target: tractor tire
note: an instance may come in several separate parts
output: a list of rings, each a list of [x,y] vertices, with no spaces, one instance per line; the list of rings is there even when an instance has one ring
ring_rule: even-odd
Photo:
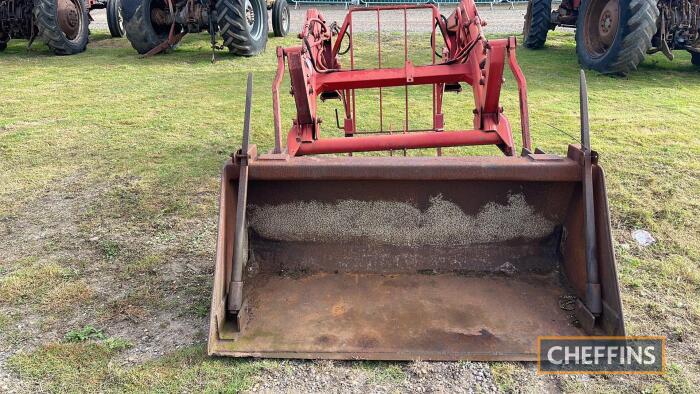
[[[85,51],[88,42],[89,28],[88,30],[89,18],[87,8],[84,0],[34,0],[34,7],[33,12],[38,30],[38,36],[45,41],[50,49],[57,55],[71,55]]]
[[[168,9],[165,0],[120,0],[121,10],[121,14],[123,18],[123,25],[126,36],[134,49],[140,54],[145,54],[168,39],[170,28],[170,24],[156,24],[151,21],[151,11],[155,9],[160,9],[167,13]],[[181,26],[176,25],[175,34],[180,32]]]
[[[538,49],[543,47],[546,41],[547,35],[551,27],[551,0],[530,0],[528,4],[523,31],[524,41],[524,47],[531,49]]]
[[[286,0],[276,0],[273,5],[271,14],[272,18],[272,23],[274,35],[276,37],[282,37],[286,36],[289,32],[290,28],[290,11],[288,3]]]
[[[7,47],[7,42],[0,42],[0,52],[4,51]]]
[[[113,38],[119,38],[124,36],[123,18],[121,12],[120,0],[107,0],[106,11],[107,22],[110,33]]]
[[[700,66],[700,53],[694,52],[690,52],[691,56],[691,63],[696,66]]]
[[[657,0],[583,0],[579,9],[576,32],[576,46],[579,62],[583,67],[592,69],[605,74],[626,74],[636,69],[652,44],[652,38],[657,30],[657,20],[659,16],[659,10],[657,6]]]
[[[268,35],[267,10],[265,0],[217,0],[216,5],[217,17],[217,21],[224,45],[228,47],[231,53],[246,56],[253,56],[262,52],[266,46]]]

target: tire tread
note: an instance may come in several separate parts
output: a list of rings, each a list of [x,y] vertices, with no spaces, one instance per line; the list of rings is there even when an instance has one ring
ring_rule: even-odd
[[[228,47],[230,52],[244,56],[253,56],[259,54],[265,49],[265,45],[267,41],[267,20],[264,21],[263,30],[263,40],[262,44],[254,42],[247,29],[245,21],[244,10],[246,0],[216,0],[217,21],[224,45]],[[264,14],[267,16],[266,9]]]
[[[611,56],[610,60],[589,63],[580,51],[585,51],[585,46],[581,41],[579,30],[577,28],[577,50],[579,54],[579,60],[584,66],[606,74],[626,74],[636,70],[638,65],[642,62],[647,52],[651,48],[652,38],[657,30],[657,21],[660,14],[656,0],[629,0],[629,18],[625,21],[621,21],[621,27],[623,31],[622,41],[614,53],[605,56]]]
[[[83,2],[82,22],[84,27],[82,34],[77,41],[68,40],[58,24],[57,12],[58,2],[55,0],[34,0],[34,7],[33,11],[38,31],[38,36],[42,38],[53,52],[57,55],[72,55],[85,51],[87,44],[89,31],[88,26],[89,20],[85,3]]]
[[[546,41],[548,32],[550,30],[551,8],[551,0],[529,0],[532,1],[529,30],[525,29],[527,33],[526,37],[524,37],[524,44],[526,48],[533,49],[538,49],[543,47]]]

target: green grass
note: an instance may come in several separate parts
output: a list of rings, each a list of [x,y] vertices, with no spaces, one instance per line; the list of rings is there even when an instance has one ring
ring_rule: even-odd
[[[114,346],[109,340],[103,343],[92,342],[49,344],[32,353],[19,353],[11,358],[8,364],[17,374],[28,381],[40,382],[40,388],[44,391],[67,393],[87,392],[142,393],[146,391],[162,393],[200,392],[215,393],[238,393],[250,387],[252,377],[263,368],[274,366],[269,362],[209,358],[200,346],[181,350],[155,361],[148,362],[133,368],[123,368],[110,361],[128,346]]]
[[[71,255],[75,249],[68,241],[39,240],[33,253],[20,260],[0,257],[0,307],[60,311],[67,306],[82,306],[97,302],[92,288],[101,276],[87,269],[99,262],[113,280],[125,287],[123,298],[105,305],[95,313],[139,320],[155,309],[174,308],[205,317],[208,275],[196,279],[204,282],[188,291],[198,299],[164,304],[165,289],[155,286],[154,269],[179,253],[208,259],[213,251],[198,233],[182,239],[178,229],[199,218],[215,227],[219,172],[224,161],[240,145],[246,73],[255,71],[252,138],[262,152],[272,146],[271,82],[276,68],[274,46],[296,44],[296,38],[271,39],[264,55],[247,59],[221,54],[216,64],[211,64],[206,36],[190,35],[174,53],[147,59],[138,58],[125,40],[107,40],[104,33],[97,33],[85,54],[57,58],[39,46],[27,52],[24,41],[12,41],[0,58],[0,222],[40,208],[34,205],[48,194],[77,190],[90,197],[76,236],[88,238],[105,221],[119,221],[124,227],[95,242],[95,260],[79,262],[45,257],[55,254]],[[607,173],[615,248],[629,334],[669,336],[669,373],[663,377],[594,379],[583,383],[562,378],[565,391],[634,389],[658,392],[682,392],[700,384],[699,342],[696,336],[700,329],[700,111],[700,72],[690,64],[688,53],[680,52],[672,63],[659,54],[648,57],[639,70],[622,79],[588,72],[592,142]],[[67,343],[47,341],[42,347],[13,356],[8,364],[16,374],[50,391],[142,391],[175,392],[191,391],[234,392],[245,388],[266,363],[208,358],[200,345],[135,367],[115,367],[113,361],[129,346],[90,341]],[[578,133],[578,71],[572,34],[552,34],[545,51],[518,50],[518,58],[528,80],[531,124],[534,144],[548,152],[564,153],[570,137]],[[448,129],[471,123],[470,95],[447,95],[445,105]],[[519,124],[513,79],[508,74],[502,101],[513,126]],[[523,369],[494,363],[498,384],[504,389],[512,388]],[[430,113],[429,97],[418,89],[411,89],[412,120]],[[647,249],[636,246],[629,233],[638,227],[649,230],[658,241]],[[376,128],[379,119],[368,115],[377,93],[366,95],[358,104],[364,112],[363,126]],[[27,334],[13,331],[15,324],[0,318],[1,341],[19,341]],[[402,91],[387,91],[384,97],[387,107],[401,115],[403,100]],[[324,133],[334,134],[333,104],[323,104]],[[294,110],[290,96],[284,93],[282,114],[284,127],[290,125]],[[402,380],[401,369],[381,364],[380,379]],[[448,149],[455,154],[498,154],[494,148]],[[153,240],[154,245],[130,243],[128,237],[135,232]],[[389,45],[387,58],[399,56],[397,48]],[[161,244],[175,244],[175,250],[163,252]],[[359,40],[368,47],[372,36]]]
[[[12,271],[0,277],[0,304],[19,305],[30,303],[34,301],[47,302],[51,300],[46,296],[52,293],[55,294],[60,291],[60,287],[66,284],[76,283],[71,281],[74,275],[71,271],[55,262],[45,261],[36,261],[32,259],[24,259],[15,263]],[[8,263],[4,263],[7,267],[10,268]]]
[[[406,379],[406,374],[400,366],[394,363],[373,361],[359,361],[354,364],[353,367],[364,371],[369,375],[369,380],[379,383],[386,383],[388,382],[399,383]]]

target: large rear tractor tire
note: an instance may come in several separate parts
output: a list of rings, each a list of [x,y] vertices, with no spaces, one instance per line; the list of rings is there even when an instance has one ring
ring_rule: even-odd
[[[694,52],[690,52],[691,56],[691,63],[696,66],[700,66],[700,53]]]
[[[288,3],[286,0],[276,0],[273,5],[271,14],[272,20],[273,31],[275,37],[282,37],[286,36],[289,32],[290,28],[290,11]]]
[[[87,8],[83,0],[34,0],[34,7],[33,11],[38,31],[38,36],[45,41],[51,50],[58,55],[70,55],[83,52],[87,45],[89,32],[88,28],[89,20]]]
[[[543,47],[546,41],[547,35],[551,27],[551,0],[529,0],[523,30],[524,42],[525,48],[538,49]]]
[[[268,36],[268,25],[267,12],[265,0],[217,0],[216,7],[219,29],[225,46],[229,48],[230,52],[244,56],[253,56],[262,52],[265,48]]]
[[[164,0],[120,0],[123,23],[125,33],[133,48],[140,54],[145,54],[163,42],[167,40],[171,26],[166,20],[169,14],[169,10],[167,4]],[[180,32],[180,26],[176,24],[175,34]]]
[[[124,31],[123,20],[121,11],[120,0],[107,0],[106,12],[107,22],[110,33],[113,38],[119,38],[124,36]]]
[[[651,40],[656,32],[659,13],[657,6],[657,0],[583,0],[579,9],[576,32],[577,53],[579,62],[582,66],[607,74],[626,74],[636,69],[638,64],[643,60],[646,53],[652,44]]]

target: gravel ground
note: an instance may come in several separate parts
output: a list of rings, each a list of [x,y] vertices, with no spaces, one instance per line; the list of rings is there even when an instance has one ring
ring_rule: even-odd
[[[381,370],[383,364],[354,364],[346,362],[319,361],[315,362],[293,361],[284,361],[279,366],[267,370],[259,376],[251,391],[264,393],[293,392],[313,393],[318,392],[349,393],[387,393],[402,392],[425,393],[429,392],[456,393],[495,393],[499,391],[494,383],[488,364],[482,363],[458,362],[421,362],[403,363],[389,370]]]
[[[510,9],[507,5],[494,6],[492,10],[487,6],[479,6],[479,12],[482,18],[486,20],[488,24],[485,29],[487,33],[520,33],[527,5],[519,4]],[[410,31],[429,31],[431,27],[429,15],[424,11],[414,11],[408,13],[407,25]],[[353,28],[355,32],[376,31],[376,14],[368,12],[355,14]],[[382,15],[382,28],[386,31],[403,31],[403,17],[401,13],[391,12]],[[335,21],[342,22],[347,11],[342,7],[321,6],[316,8],[320,9],[327,21]],[[299,5],[299,9],[291,9],[292,26],[292,32],[299,30],[303,22],[306,11],[309,7]],[[105,10],[95,10],[90,13],[94,19],[90,26],[97,29],[107,29]],[[449,6],[443,6],[441,10],[444,14],[449,14],[453,8]]]

